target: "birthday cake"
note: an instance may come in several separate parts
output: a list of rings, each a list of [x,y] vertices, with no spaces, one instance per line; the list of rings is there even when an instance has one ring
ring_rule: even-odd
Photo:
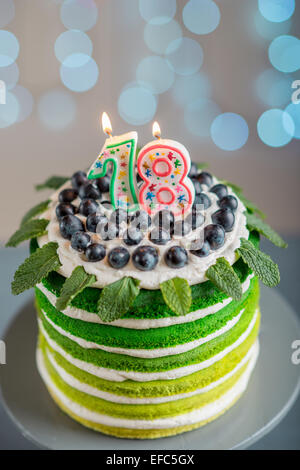
[[[121,139],[110,137],[89,173],[78,171],[70,179],[53,177],[39,188],[50,187],[57,190],[49,200],[41,203],[26,214],[19,229],[7,243],[13,247],[30,238],[30,256],[17,270],[12,286],[13,293],[18,294],[34,286],[39,329],[37,363],[40,374],[52,398],[65,413],[85,426],[104,433],[123,438],[155,438],[173,435],[197,428],[217,418],[237,402],[246,389],[257,360],[259,350],[258,337],[260,319],[259,304],[259,280],[271,287],[279,283],[279,268],[259,247],[259,235],[265,235],[278,246],[285,246],[284,241],[262,220],[260,211],[242,195],[241,189],[230,183],[219,180],[190,161],[186,149],[176,142],[160,139],[142,148],[135,165],[136,133],[129,133]]]

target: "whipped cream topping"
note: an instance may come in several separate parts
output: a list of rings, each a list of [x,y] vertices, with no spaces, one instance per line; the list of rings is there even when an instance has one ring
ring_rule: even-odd
[[[207,257],[201,258],[189,253],[189,261],[187,265],[179,269],[173,269],[167,266],[164,260],[164,253],[172,246],[179,245],[188,249],[204,227],[212,223],[211,217],[213,213],[219,209],[217,204],[218,198],[214,193],[210,193],[207,187],[203,184],[203,192],[208,195],[211,201],[211,206],[203,212],[205,219],[203,226],[193,231],[187,237],[172,240],[164,246],[154,244],[146,237],[138,246],[147,245],[154,246],[159,252],[159,261],[154,270],[145,272],[138,270],[131,261],[122,269],[115,269],[110,266],[106,258],[99,262],[93,263],[86,260],[85,255],[78,252],[71,247],[70,241],[63,238],[60,233],[58,221],[55,212],[59,194],[61,190],[72,185],[68,182],[53,194],[49,208],[41,217],[49,220],[48,234],[38,239],[39,247],[51,241],[58,243],[58,254],[62,265],[59,271],[64,277],[69,277],[77,266],[83,266],[87,273],[95,275],[97,280],[94,286],[101,288],[125,277],[130,277],[140,280],[140,288],[151,289],[159,289],[160,283],[175,277],[180,277],[186,279],[190,285],[207,281],[205,274],[208,268],[213,265],[219,257],[223,257],[232,265],[236,260],[235,252],[240,246],[240,238],[248,238],[249,233],[246,227],[245,207],[229,186],[228,193],[234,195],[238,200],[238,207],[235,213],[235,222],[233,231],[226,233],[224,246],[215,251],[211,251]],[[116,246],[125,246],[131,255],[136,248],[125,245],[121,238],[103,242],[99,234],[90,234],[94,243],[100,243],[106,246],[107,253]],[[109,216],[111,212],[103,208],[103,213]],[[218,180],[214,177],[213,184],[217,184]],[[85,220],[84,216],[77,215],[81,220]],[[79,200],[73,203],[78,204]]]

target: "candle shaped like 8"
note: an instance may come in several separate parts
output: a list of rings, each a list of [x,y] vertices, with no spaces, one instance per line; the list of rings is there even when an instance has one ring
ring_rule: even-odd
[[[106,140],[101,152],[92,166],[88,174],[88,179],[96,179],[105,176],[108,172],[109,163],[112,163],[113,171],[110,183],[110,192],[111,204],[115,209],[120,208],[129,211],[136,210],[138,202],[136,185],[135,164],[137,140],[137,133],[133,131],[119,136],[112,136],[110,122],[106,114],[104,114],[102,120],[103,129],[109,136]]]
[[[150,215],[160,210],[167,209],[172,211],[176,217],[182,216],[190,210],[195,198],[194,186],[188,175],[190,168],[191,162],[189,154],[186,148],[181,144],[175,141],[167,139],[161,139],[159,126],[156,122],[153,127],[153,134],[158,140],[148,143],[141,151],[138,157],[138,171],[144,182],[139,191],[139,200],[140,204]]]

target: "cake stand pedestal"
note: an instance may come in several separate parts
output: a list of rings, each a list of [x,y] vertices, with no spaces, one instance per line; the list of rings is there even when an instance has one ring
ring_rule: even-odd
[[[262,287],[261,309],[262,313],[262,324],[260,336],[260,356],[246,392],[234,407],[215,421],[200,429],[177,436],[154,440],[136,440],[118,439],[88,430],[72,420],[58,409],[48,394],[37,372],[35,364],[35,353],[37,329],[36,324],[36,316],[32,302],[25,305],[11,323],[4,338],[7,352],[7,364],[0,366],[0,385],[5,406],[11,418],[25,437],[32,441],[40,448],[74,450],[82,449],[127,450],[164,450],[241,449],[247,448],[275,427],[285,416],[297,398],[300,388],[300,365],[292,364],[292,355],[294,351],[291,346],[294,341],[300,338],[300,326],[296,315],[286,301],[275,291]]]

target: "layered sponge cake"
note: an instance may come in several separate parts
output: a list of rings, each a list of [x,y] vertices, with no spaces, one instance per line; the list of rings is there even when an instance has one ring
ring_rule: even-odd
[[[60,187],[46,204],[33,212],[33,217],[25,224],[35,224],[31,232],[30,256],[16,273],[13,288],[16,294],[25,289],[24,284],[34,285],[39,328],[37,363],[40,374],[52,398],[65,413],[86,427],[117,437],[145,439],[174,435],[200,427],[217,418],[237,402],[246,389],[257,360],[259,351],[258,337],[260,320],[259,301],[259,278],[269,286],[279,283],[278,267],[259,248],[259,233],[269,235],[278,246],[285,244],[261,219],[255,216],[255,207],[227,183],[221,182],[207,172],[199,171],[193,167],[192,179],[199,190],[200,210],[194,209],[179,222],[166,210],[161,211],[170,222],[169,229],[162,225],[158,216],[152,217],[140,210],[126,215],[122,209],[111,208],[107,182],[102,178],[91,184],[82,171],[77,173]]]

